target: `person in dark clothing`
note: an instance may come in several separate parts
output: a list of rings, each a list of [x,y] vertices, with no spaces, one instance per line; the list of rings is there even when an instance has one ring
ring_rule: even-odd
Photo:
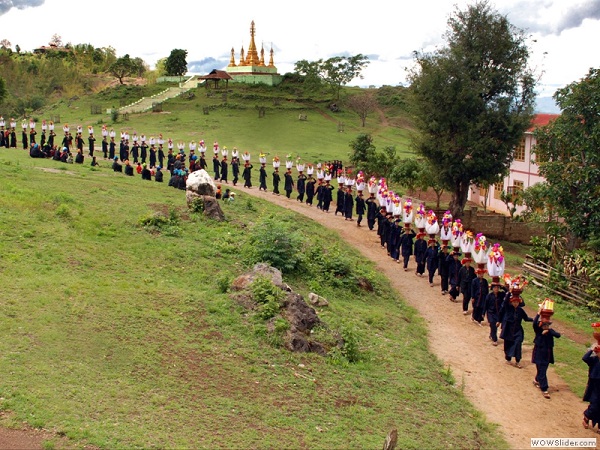
[[[88,144],[89,156],[94,156],[95,144],[96,139],[93,134],[89,134],[88,140]]]
[[[306,182],[306,204],[310,206],[312,206],[316,188],[316,179],[310,174],[307,179]]]
[[[381,207],[377,214],[377,221],[378,225],[377,234],[380,239],[380,244],[382,248],[385,248],[385,244],[387,240],[386,232],[387,214],[385,207]]]
[[[290,198],[292,192],[294,187],[294,183],[291,171],[292,170],[288,168],[284,175],[284,189],[286,193],[286,198]]]
[[[50,130],[48,137],[48,144],[50,147],[54,147],[54,141],[56,134],[53,130]]]
[[[435,239],[430,239],[428,242],[428,246],[425,253],[425,257],[426,265],[428,273],[428,278],[430,287],[433,287],[433,281],[436,270],[438,270],[439,266],[440,252],[440,247]]]
[[[401,238],[403,233],[403,229],[401,224],[399,220],[390,214],[387,218],[387,224],[385,225],[386,231],[385,230],[387,252],[390,257],[397,263],[399,263],[400,254]]]
[[[330,180],[326,179],[325,184],[322,188],[322,198],[323,202],[322,206],[322,210],[328,213],[329,211],[330,204],[333,199],[333,195],[332,193],[334,189],[334,187],[330,185]]]
[[[121,172],[122,174],[123,170],[122,166],[118,161],[118,157],[114,156],[113,161],[112,168],[114,172]]]
[[[280,195],[279,191],[280,175],[278,169],[278,167],[276,167],[272,175],[273,189],[272,193],[276,195]]]
[[[348,186],[344,195],[344,201],[343,205],[344,209],[343,211],[345,220],[349,221],[353,221],[352,215],[354,208],[354,200],[352,192],[352,187]]]
[[[165,156],[162,143],[161,145],[160,143],[159,146],[157,153],[158,159],[158,164],[161,168],[164,167],[164,160]],[[202,167],[201,165],[201,168],[203,168],[206,166]]]
[[[131,156],[134,164],[138,164],[139,162],[139,145],[137,141],[135,140],[134,139],[131,149]]]
[[[31,158],[43,158],[46,156],[45,155],[41,150],[38,144],[34,143],[30,148],[29,153]]]
[[[109,159],[114,160],[115,154],[116,144],[113,137],[112,136],[109,145]]]
[[[438,273],[440,277],[441,285],[441,291],[442,295],[447,294],[449,289],[449,264],[448,257],[449,257],[447,245],[442,245],[441,249],[438,256]]]
[[[552,330],[550,321],[542,321],[540,316],[541,310],[541,306],[533,321],[533,329],[535,333],[534,344],[532,355],[532,361],[536,366],[536,375],[533,384],[541,390],[543,395],[546,399],[550,399],[548,387],[547,371],[549,364],[554,364],[554,357],[553,352],[554,342],[554,338],[560,338],[561,334],[553,329]]]
[[[489,285],[487,279],[484,279],[485,269],[479,267],[476,271],[476,275],[471,284],[471,294],[473,307],[471,320],[481,326],[484,318],[485,309],[485,301],[489,292]]]
[[[454,250],[450,256],[449,255],[447,259],[449,275],[449,280],[450,288],[449,293],[451,301],[455,302],[460,292],[459,273],[462,266],[460,259],[459,261],[460,252]]]
[[[91,167],[99,167],[99,164],[98,164],[96,156],[92,156]]]
[[[150,146],[149,153],[149,164],[150,168],[156,168],[157,152],[155,147],[154,144]]]
[[[344,207],[345,193],[343,188],[343,184],[340,184],[338,190],[337,189],[336,205],[336,209],[334,215],[337,215],[339,211],[340,213],[344,214]]]
[[[323,206],[323,189],[324,187],[323,180],[318,178],[316,190],[317,204],[317,208],[322,210]]]
[[[108,143],[107,138],[108,137],[104,136],[101,143],[102,148],[103,158],[106,159],[108,158]]]
[[[375,223],[377,218],[378,208],[374,193],[370,193],[370,197],[365,200],[367,211],[367,223],[369,230],[373,231]]]
[[[472,259],[468,258],[464,258],[461,262],[462,266],[458,273],[458,285],[459,293],[462,293],[462,302],[463,314],[467,316],[471,297],[471,289],[472,281],[477,277],[473,268],[470,264]]]
[[[220,180],[220,171],[221,165],[217,155],[216,153],[213,158],[213,164],[214,178],[216,181]]]
[[[22,135],[22,145],[24,150],[26,150],[29,148],[28,139],[28,135],[26,129],[27,128],[23,128]]]
[[[179,176],[178,182],[176,187],[180,190],[181,190],[185,191],[186,189],[187,174],[186,173],[183,169],[181,172],[180,178]]]
[[[267,175],[265,163],[261,163],[261,166],[259,170],[259,191],[262,190],[267,191],[267,184],[266,186]]]
[[[130,176],[134,176],[134,171],[133,167],[127,159],[125,162],[125,175]]]
[[[361,224],[366,207],[365,201],[363,197],[363,193],[361,189],[357,194],[355,201],[356,206],[357,222],[357,226],[361,228]]]
[[[424,239],[425,233],[419,232],[416,237],[417,238],[414,244],[414,250],[415,260],[417,265],[416,270],[416,275],[422,277],[425,271],[426,262],[425,255],[428,246]]]
[[[244,186],[244,187],[249,188],[253,187],[252,186],[251,177],[251,171],[253,167],[253,165],[251,165],[249,161],[246,161],[245,164],[243,172]]]
[[[76,146],[77,150],[82,152],[83,155],[84,142],[83,138],[81,134],[82,133],[78,133],[76,137]]]
[[[494,346],[497,346],[498,342],[498,338],[497,333],[500,309],[502,305],[505,294],[502,290],[499,282],[492,282],[491,289],[493,290],[485,297],[484,310],[490,329],[490,333],[489,338]]]
[[[61,157],[61,151],[57,149],[54,149],[54,153],[52,157],[52,159],[56,161],[60,161]],[[66,148],[65,149],[66,151]]]
[[[225,183],[228,184],[228,165],[227,156],[223,156],[223,158],[220,164],[221,164],[221,176],[220,180]]]
[[[146,164],[143,164],[141,174],[142,181],[143,180],[151,181],[152,180],[151,173]]]
[[[75,163],[79,164],[83,164],[84,160],[84,156],[82,150],[80,149],[78,149],[75,159]]]
[[[147,153],[148,145],[143,139],[140,145],[140,159],[142,164],[145,164],[147,157]]]
[[[16,132],[14,128],[13,128],[10,134],[10,148],[17,148],[17,143]]]
[[[37,133],[33,127],[30,131],[29,135],[30,137],[30,145],[36,143],[36,137],[35,137]],[[31,127],[31,124],[30,125]]]
[[[403,258],[403,265],[404,271],[408,271],[408,264],[410,257],[413,253],[413,240],[416,235],[415,231],[410,228],[410,226],[405,226],[404,233],[401,237],[400,242],[401,249],[401,253]]]
[[[528,317],[526,313],[520,305],[522,300],[516,296],[512,296],[509,301],[504,301],[501,307],[499,317],[502,327],[500,338],[504,340],[504,347],[505,359],[507,364],[512,364],[511,359],[515,357],[515,367],[522,368],[520,361],[522,357],[522,343],[524,339],[524,331],[522,327],[522,321],[533,322],[533,319]]]
[[[304,197],[306,189],[306,183],[307,177],[303,172],[302,170],[298,169],[299,171],[298,178],[296,184],[296,188],[298,193],[297,200],[298,201],[302,203],[304,202]]]
[[[231,166],[233,178],[232,182],[234,187],[235,185],[236,187],[239,177],[239,159],[236,157],[232,157]]]
[[[587,429],[590,425],[590,420],[592,428],[600,423],[600,360],[598,355],[600,352],[600,345],[594,344],[591,349],[586,352],[582,358],[582,359],[588,366],[588,379],[583,398],[584,401],[589,402],[589,404],[583,414],[583,427]]]
[[[167,171],[169,171],[172,175],[172,173],[174,169],[174,164],[176,160],[176,158],[174,154],[173,153],[172,149],[170,149],[168,150],[167,159]]]
[[[159,165],[156,169],[155,178],[155,182],[163,182],[163,177],[162,166]]]

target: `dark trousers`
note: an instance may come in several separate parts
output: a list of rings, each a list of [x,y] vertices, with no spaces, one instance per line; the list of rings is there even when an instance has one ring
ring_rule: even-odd
[[[367,222],[367,223],[369,230],[373,230],[374,228],[375,223],[375,219],[369,219],[368,217]]]
[[[444,275],[440,274],[441,284],[441,290],[444,291],[448,291],[449,289],[449,275]]]
[[[469,307],[470,299],[471,301],[471,295],[469,294],[465,294],[463,291],[463,311],[468,311]]]
[[[362,221],[363,215],[358,215],[357,218],[357,225],[360,225]]]
[[[313,204],[313,200],[314,196],[308,196],[307,194],[306,204],[311,205]]]
[[[548,383],[547,374],[548,364],[536,364],[536,368],[537,370],[536,374],[535,379],[539,384],[542,392],[546,392],[548,389]]]
[[[328,212],[329,210],[330,205],[330,201],[324,201],[322,206],[322,210]]]
[[[416,273],[420,274],[424,274],[425,270],[425,261],[421,261],[423,262],[417,262],[417,264]]]
[[[430,271],[432,270],[428,271],[429,282],[430,284],[434,282],[433,281],[436,270],[434,270]]]
[[[298,194],[297,199],[298,201],[303,202],[304,198],[304,192],[302,192]]]
[[[488,313],[487,318],[489,323],[490,331],[490,337],[493,342],[497,342],[498,339],[497,334],[498,329],[497,324],[496,317],[491,317]]]
[[[510,361],[513,355],[517,363],[519,363],[522,357],[522,340],[513,340],[515,341],[508,340],[504,340],[504,344],[505,360]]]
[[[290,198],[291,194],[291,192],[293,191],[289,190],[284,191],[286,192],[286,197],[289,198]]]
[[[410,257],[410,255],[408,256],[403,256],[403,267],[405,270],[408,266],[409,261]]]

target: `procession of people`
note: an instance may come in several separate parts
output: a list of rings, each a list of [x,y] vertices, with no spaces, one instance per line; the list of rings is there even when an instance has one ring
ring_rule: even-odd
[[[487,321],[491,346],[497,346],[500,338],[503,342],[504,362],[516,368],[522,368],[523,322],[532,322],[535,336],[531,362],[537,366],[533,384],[546,399],[550,399],[547,371],[549,364],[554,364],[553,341],[561,335],[552,328],[553,301],[547,299],[540,305],[535,318],[530,318],[523,308],[522,290],[528,282],[521,276],[511,276],[504,273],[504,254],[501,244],[491,244],[485,236],[464,229],[460,219],[454,219],[448,210],[440,218],[421,203],[417,208],[410,198],[402,198],[391,190],[384,179],[366,178],[362,172],[353,174],[338,160],[332,162],[306,163],[288,153],[285,158],[282,190],[287,198],[318,209],[327,214],[335,197],[335,209],[332,214],[363,228],[364,216],[368,230],[376,232],[377,240],[390,259],[406,272],[412,269],[418,278],[426,277],[429,287],[434,288],[437,273],[441,295],[460,305],[462,314],[469,315],[472,323],[481,327]],[[122,131],[117,145],[115,130],[102,125],[101,153],[103,160],[108,161],[112,170],[130,176],[140,175],[142,180],[163,182],[163,171],[169,172],[169,186],[185,191],[187,175],[197,170],[208,170],[205,140],[187,143],[176,143],[160,134],[156,137]],[[53,121],[43,121],[38,139],[35,120],[21,122],[21,145],[34,158],[48,158],[66,163],[85,163],[85,144],[82,126],[77,126],[74,137],[68,124],[63,125],[63,137],[59,146]],[[212,148],[212,171],[216,182],[237,187],[241,168],[244,189],[253,189],[251,155],[233,148],[231,152],[214,141]],[[594,324],[596,342],[582,358],[589,367],[588,382],[584,398],[589,404],[583,415],[583,427],[596,427],[600,422],[600,323]],[[268,168],[266,153],[259,152],[259,190],[281,195],[280,157],[274,156]],[[0,148],[17,148],[16,120],[0,118]],[[93,166],[99,166],[93,127],[87,126],[87,153]],[[228,188],[224,197],[230,201],[234,195]]]

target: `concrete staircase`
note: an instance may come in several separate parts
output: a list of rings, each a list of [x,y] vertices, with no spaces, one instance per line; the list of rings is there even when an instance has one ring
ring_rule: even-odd
[[[174,98],[197,87],[198,80],[192,76],[185,81],[180,83],[179,87],[170,87],[159,93],[149,97],[144,97],[128,105],[122,107],[118,110],[120,114],[130,114],[146,112],[151,110],[154,103],[161,103],[169,99]]]

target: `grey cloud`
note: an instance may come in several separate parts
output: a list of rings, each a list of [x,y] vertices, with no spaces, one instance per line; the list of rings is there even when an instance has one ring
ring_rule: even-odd
[[[522,0],[511,7],[508,15],[511,21],[519,27],[531,32],[538,32],[544,35],[560,35],[563,31],[579,27],[585,19],[600,20],[600,0],[587,0],[571,5],[565,14],[555,23],[548,23],[540,22],[540,11],[552,6],[553,1],[545,0]]]
[[[24,9],[30,7],[34,7],[41,6],[45,0],[0,0],[0,15],[7,13],[11,8]]]

